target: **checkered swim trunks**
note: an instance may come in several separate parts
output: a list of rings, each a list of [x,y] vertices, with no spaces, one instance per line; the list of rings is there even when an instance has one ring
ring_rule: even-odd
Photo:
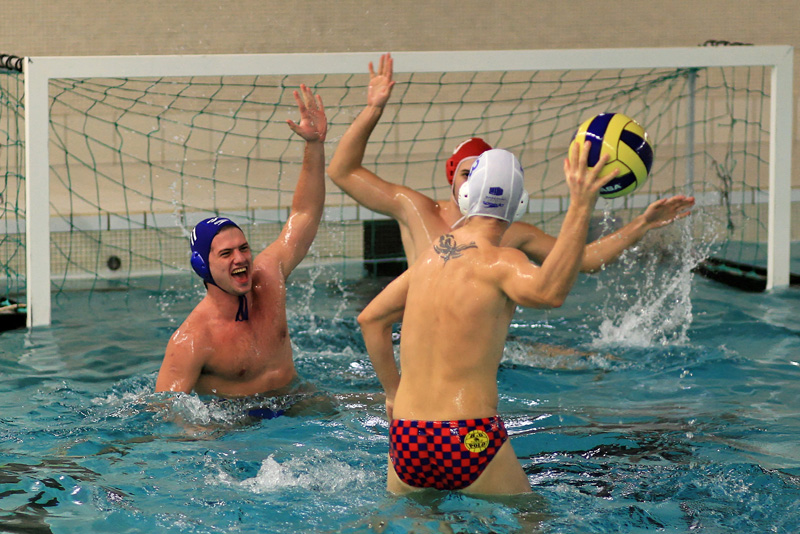
[[[390,429],[390,457],[396,473],[403,482],[415,487],[430,487],[442,490],[458,490],[469,486],[477,479],[508,437],[502,418],[497,416],[489,418],[452,421],[431,421],[393,420]]]

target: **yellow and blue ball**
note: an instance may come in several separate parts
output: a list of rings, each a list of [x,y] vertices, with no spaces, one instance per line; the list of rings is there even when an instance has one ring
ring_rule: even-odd
[[[618,113],[601,113],[582,123],[572,140],[570,147],[575,143],[582,143],[586,140],[592,142],[587,165],[594,168],[602,154],[608,153],[610,158],[600,173],[601,177],[606,176],[615,169],[619,169],[619,175],[601,189],[600,196],[609,199],[624,196],[634,191],[646,181],[652,167],[654,152],[647,134],[642,126],[628,116]]]

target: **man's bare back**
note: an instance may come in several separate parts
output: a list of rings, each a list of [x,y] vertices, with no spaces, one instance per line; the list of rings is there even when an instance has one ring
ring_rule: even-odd
[[[395,397],[393,417],[432,420],[452,420],[494,416],[497,412],[497,370],[502,356],[507,329],[517,305],[505,296],[495,280],[497,271],[518,263],[532,268],[522,253],[513,249],[496,247],[484,237],[463,228],[443,236],[423,254],[408,272],[408,291],[405,309],[414,311],[404,315],[401,348],[403,377]]]
[[[572,151],[564,167],[572,198],[557,242],[541,267],[533,265],[521,251],[499,246],[524,192],[522,169],[515,157],[504,150],[491,150],[480,156],[467,185],[467,221],[463,227],[439,237],[405,273],[392,282],[358,316],[369,355],[387,397],[387,414],[390,420],[390,460],[386,487],[397,494],[423,487],[460,490],[475,493],[523,493],[531,490],[511,445],[501,418],[497,414],[497,373],[510,323],[516,305],[545,308],[560,306],[577,278],[585,245],[588,223],[600,188],[615,175],[599,180],[597,171],[586,168],[589,144]],[[392,323],[403,321],[400,351],[401,376],[396,365],[390,336]]]

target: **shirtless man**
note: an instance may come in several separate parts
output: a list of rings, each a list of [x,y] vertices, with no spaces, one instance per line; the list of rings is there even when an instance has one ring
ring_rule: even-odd
[[[293,361],[285,308],[287,278],[305,256],[316,234],[323,210],[325,192],[324,177],[324,143],[327,131],[327,121],[321,98],[314,96],[308,87],[301,85],[302,97],[294,91],[301,118],[299,125],[287,119],[288,126],[306,141],[303,162],[289,217],[279,237],[254,259],[244,234],[231,219],[216,217],[202,221],[193,229],[191,240],[191,265],[207,286],[207,294],[170,339],[154,390],[217,395],[223,397],[240,397],[276,391],[289,385],[297,376]]]
[[[577,277],[583,257],[589,221],[601,187],[616,175],[598,179],[598,167],[587,169],[589,142],[581,148],[576,144],[563,165],[571,199],[559,236],[539,268],[518,250],[500,245],[523,195],[523,170],[515,156],[504,150],[489,150],[479,158],[465,189],[467,222],[426,247],[408,270],[388,285],[363,311],[358,318],[370,358],[386,394],[387,415],[391,423],[387,487],[390,492],[403,493],[427,487],[479,494],[514,494],[532,491],[508,438],[502,419],[497,414],[498,395],[497,374],[509,326],[516,306],[551,308],[561,306]],[[402,320],[403,330],[400,345],[401,377],[396,366],[391,339],[392,325]]]
[[[472,164],[478,155],[491,147],[479,138],[468,139],[458,146],[446,164],[447,180],[452,185],[449,200],[436,201],[410,188],[385,181],[362,165],[367,143],[372,132],[380,119],[393,87],[393,60],[389,53],[380,57],[378,72],[374,72],[373,63],[369,64],[370,81],[367,96],[367,104],[342,137],[328,167],[328,174],[336,185],[360,204],[371,210],[391,217],[399,223],[403,245],[409,265],[439,236],[450,231],[454,223],[461,217],[457,201],[458,191],[466,179]],[[584,272],[596,272],[605,264],[613,262],[624,250],[638,242],[650,230],[666,225],[675,220],[687,216],[695,198],[678,195],[655,201],[645,211],[619,230],[595,241],[585,248],[579,269]],[[541,264],[554,247],[556,239],[535,226],[521,222],[513,222],[504,234],[502,245],[520,249],[532,260]]]

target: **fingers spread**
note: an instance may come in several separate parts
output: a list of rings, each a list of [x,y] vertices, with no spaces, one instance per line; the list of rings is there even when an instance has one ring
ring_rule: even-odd
[[[385,56],[386,60],[385,63],[385,67],[382,71],[384,75],[391,79],[393,74],[393,60],[388,52]]]
[[[301,115],[305,113],[307,109],[305,105],[298,92],[298,91],[294,90],[293,93],[296,102],[301,113]]]

